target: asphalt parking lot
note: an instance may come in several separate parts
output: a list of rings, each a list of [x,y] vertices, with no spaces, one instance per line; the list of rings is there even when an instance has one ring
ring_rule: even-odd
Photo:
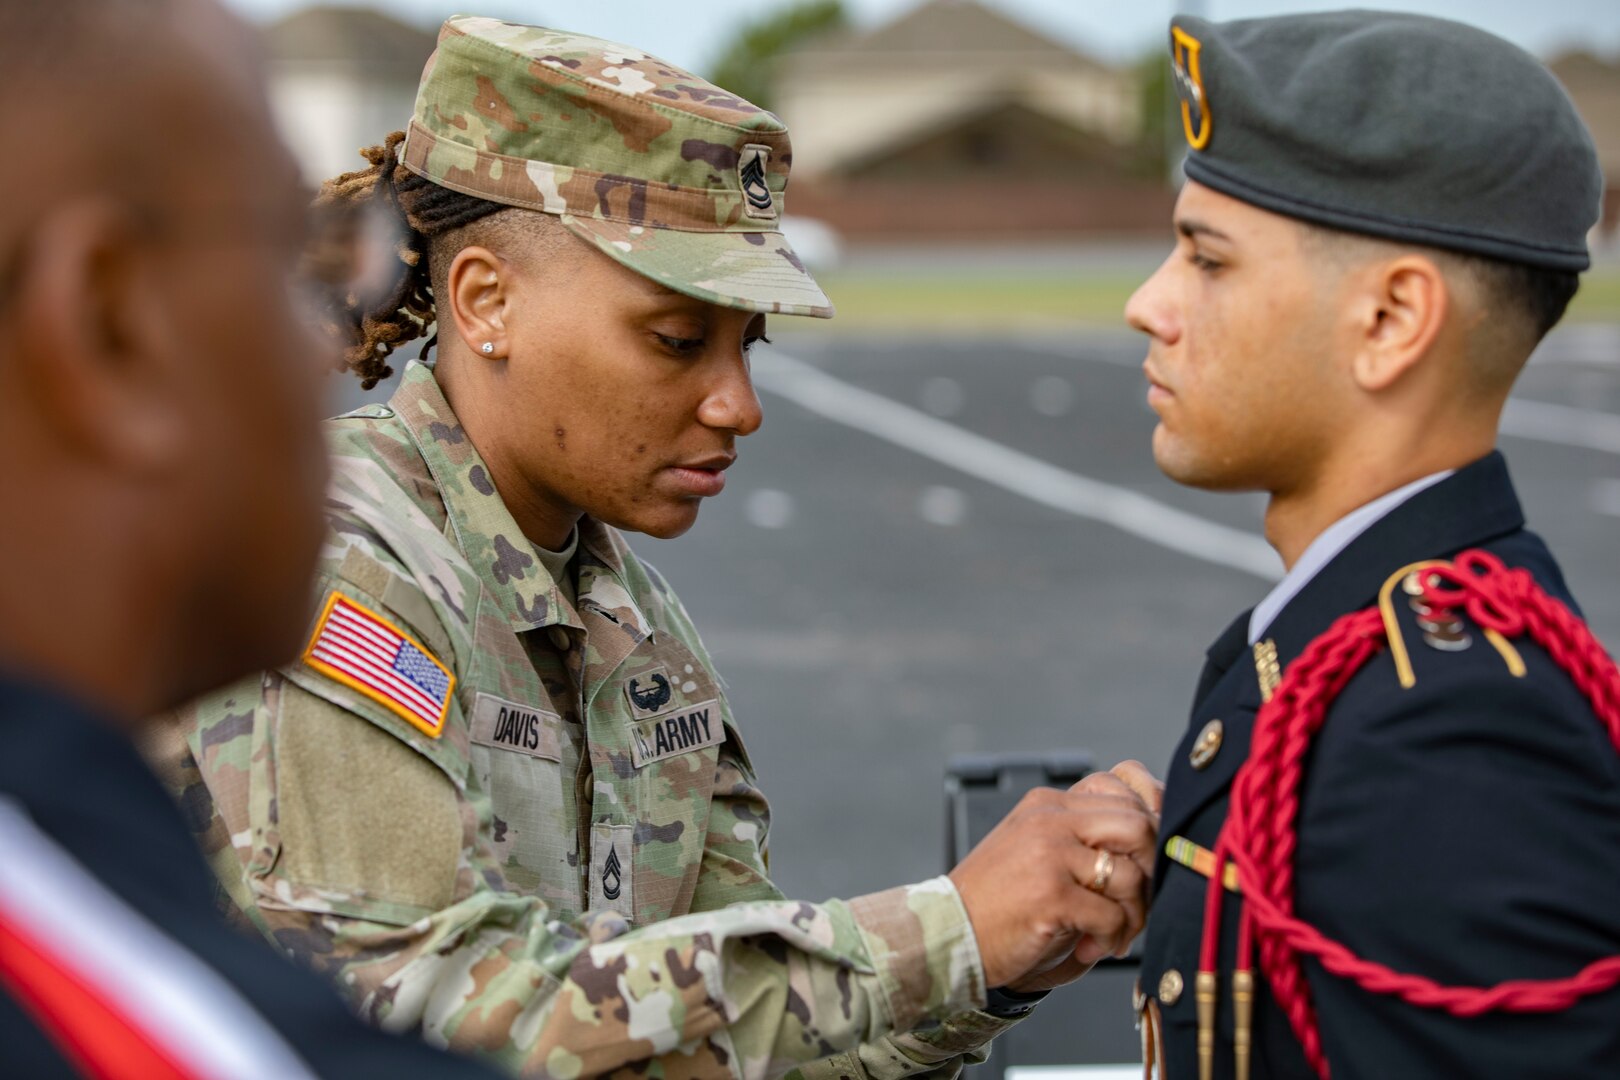
[[[707,506],[695,530],[677,541],[638,544],[681,592],[726,679],[754,761],[773,802],[773,874],[791,896],[850,895],[941,872],[943,765],[954,752],[1087,747],[1104,763],[1135,756],[1161,772],[1179,736],[1203,650],[1229,619],[1265,594],[1260,498],[1183,491],[1158,474],[1147,451],[1154,418],[1143,403],[1142,346],[1125,333],[1095,333],[994,341],[845,340],[784,335],[756,361],[767,425],[744,442],[727,491]],[[1620,513],[1620,327],[1573,328],[1549,341],[1521,383],[1503,441],[1531,522],[1551,543],[1601,637],[1620,644],[1620,592],[1612,575]],[[1090,509],[1115,518],[1119,491],[1203,520],[1145,515],[1147,538],[1077,512]],[[1260,562],[1248,570],[1168,547],[1166,542],[1243,562],[1259,549]]]
[[[726,681],[753,760],[773,803],[773,876],[790,895],[808,899],[857,894],[942,871],[944,763],[957,752],[1089,749],[1103,765],[1134,756],[1161,774],[1178,739],[1204,648],[1232,617],[1261,598],[1279,565],[1260,539],[1261,497],[1186,491],[1159,475],[1148,450],[1154,417],[1145,405],[1141,342],[1124,330],[923,338],[912,334],[800,335],[773,327],[774,346],[761,347],[755,366],[767,423],[743,442],[725,494],[707,504],[695,529],[677,541],[632,540],[680,591]],[[1586,324],[1556,330],[1526,371],[1507,414],[1503,442],[1532,526],[1550,541],[1599,636],[1620,648],[1620,591],[1614,575],[1620,530],[1620,325]],[[344,408],[361,399],[349,383]]]
[[[743,442],[725,494],[707,503],[695,529],[676,541],[631,540],[679,590],[727,682],[749,750],[773,804],[773,876],[790,895],[808,899],[857,894],[942,871],[944,763],[957,752],[1089,749],[1103,765],[1134,756],[1161,774],[1179,737],[1204,649],[1229,620],[1262,597],[1280,566],[1260,539],[1261,497],[1186,491],[1159,475],[1148,450],[1154,418],[1144,402],[1143,346],[1132,333],[1105,329],[927,338],[906,333],[827,335],[773,328],[774,346],[761,346],[755,366],[767,423]],[[1532,526],[1549,539],[1599,636],[1620,648],[1620,592],[1615,575],[1620,536],[1620,325],[1586,324],[1555,330],[1519,383],[1502,439]],[[388,396],[387,384],[363,396],[347,382],[340,407]]]
[[[935,875],[944,870],[944,767],[954,753],[1089,750],[1103,766],[1134,756],[1161,775],[1181,732],[1204,649],[1230,619],[1262,598],[1281,566],[1259,535],[1263,502],[1258,495],[1214,495],[1180,488],[1158,473],[1148,450],[1155,419],[1145,403],[1141,341],[1123,329],[920,337],[912,333],[804,334],[773,325],[774,344],[756,352],[755,375],[767,415],[763,431],[743,441],[725,493],[706,504],[696,528],[675,542],[630,538],[681,593],[718,665],[773,811],[772,876],[789,895],[810,900],[857,894]],[[1620,593],[1614,573],[1620,526],[1620,325],[1586,324],[1555,331],[1520,381],[1501,439],[1532,526],[1549,540],[1599,636],[1620,648]],[[1004,1043],[1007,1064],[1131,1061],[1127,971],[1091,977]],[[388,396],[387,384],[363,396],[348,382],[341,407]]]

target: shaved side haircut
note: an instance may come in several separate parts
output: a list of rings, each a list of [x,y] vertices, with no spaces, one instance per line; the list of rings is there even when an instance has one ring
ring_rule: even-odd
[[[1474,368],[1481,390],[1502,391],[1511,386],[1536,346],[1564,315],[1579,286],[1580,274],[1364,235],[1305,222],[1297,222],[1305,252],[1341,270],[1410,253],[1422,255],[1436,264],[1453,288],[1461,290],[1486,316],[1472,334],[1475,347]]]
[[[361,150],[370,167],[326,180],[315,203],[316,232],[308,254],[309,274],[335,288],[327,303],[327,329],[342,341],[345,366],[369,389],[393,373],[387,359],[399,347],[425,334],[436,321],[434,298],[446,293],[449,267],[456,254],[468,246],[484,246],[509,257],[535,261],[562,261],[586,249],[549,214],[504,205],[456,191],[419,176],[401,163],[398,154],[406,133],[394,132],[380,145]],[[386,285],[370,293],[350,288],[357,233],[380,224],[394,233],[389,242],[392,265],[385,268]]]

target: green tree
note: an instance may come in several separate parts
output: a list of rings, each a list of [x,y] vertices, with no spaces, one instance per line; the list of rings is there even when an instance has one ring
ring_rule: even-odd
[[[772,92],[778,62],[784,54],[814,37],[846,28],[848,21],[842,0],[803,0],[746,25],[732,38],[713,67],[710,79],[715,84],[767,109],[772,107]]]
[[[1172,153],[1179,156],[1183,146],[1177,100],[1171,85],[1170,64],[1163,49],[1157,49],[1132,66],[1138,90],[1141,124],[1135,157],[1138,168],[1146,175],[1160,177],[1167,176]]]

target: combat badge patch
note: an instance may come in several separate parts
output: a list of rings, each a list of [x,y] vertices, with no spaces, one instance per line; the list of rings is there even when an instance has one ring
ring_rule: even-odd
[[[389,620],[336,591],[331,592],[301,660],[310,667],[373,700],[434,739],[441,735],[455,684],[455,676],[420,643]]]
[[[744,211],[748,217],[767,220],[776,220],[777,214],[771,191],[766,182],[766,168],[771,150],[770,146],[759,144],[746,144],[740,154],[738,167],[739,182],[744,196]]]
[[[673,687],[665,668],[655,668],[625,680],[624,691],[629,704],[632,717],[638,719],[656,715],[667,707],[673,696]]]
[[[716,699],[682,708],[632,724],[632,762],[638,769],[650,763],[717,745],[725,739],[724,725]]]
[[[536,758],[557,762],[561,761],[561,716],[547,710],[504,699],[482,692],[477,695],[470,724],[470,739],[473,744],[524,754]]]
[[[1200,63],[1201,43],[1179,27],[1172,26],[1173,76],[1187,141],[1193,150],[1202,150],[1209,142],[1212,126],[1205,89],[1202,81]]]

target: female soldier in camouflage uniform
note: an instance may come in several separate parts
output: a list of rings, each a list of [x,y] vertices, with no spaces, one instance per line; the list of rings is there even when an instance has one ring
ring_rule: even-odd
[[[284,949],[330,974],[367,1017],[533,1073],[575,1078],[653,1059],[666,1075],[764,1077],[838,1054],[813,1068],[832,1075],[898,1075],[952,1065],[1007,1024],[1019,1005],[984,1012],[990,987],[1041,988],[1071,977],[1140,928],[1138,865],[1106,854],[1151,848],[1151,817],[1120,798],[1052,794],[953,878],[815,906],[784,901],[765,875],[766,808],[713,666],[678,599],[627,547],[615,526],[668,538],[686,530],[761,417],[746,359],[770,312],[828,317],[833,309],[778,230],[791,151],[777,118],[676,68],[621,45],[465,16],[445,24],[409,129],[367,152],[372,168],[328,182],[319,205],[338,220],[380,207],[400,219],[399,278],[378,303],[352,295],[333,312],[352,369],[369,386],[386,375],[392,351],[437,324],[438,364],[409,363],[389,404],[363,408],[332,423],[336,477],[314,621],[298,661],[215,694],[182,713],[173,777],[235,904]],[[1016,899],[995,885],[1022,879]]]

